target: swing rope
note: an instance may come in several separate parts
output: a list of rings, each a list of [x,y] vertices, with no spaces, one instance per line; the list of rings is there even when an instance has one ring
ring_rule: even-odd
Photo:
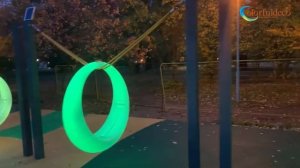
[[[47,34],[43,32],[38,28],[34,25],[31,26],[38,32],[46,39],[55,46],[62,51],[68,55],[72,58],[75,59],[75,60],[83,65],[86,65],[87,63],[87,62],[71,51],[56,41],[48,35]]]

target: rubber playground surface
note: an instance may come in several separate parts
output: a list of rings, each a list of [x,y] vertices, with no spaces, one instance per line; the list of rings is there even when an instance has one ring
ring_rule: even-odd
[[[8,119],[0,128],[0,167],[7,168],[21,167],[28,168],[45,168],[52,167],[63,168],[67,167],[104,168],[183,168],[188,167],[187,155],[187,123],[185,122],[144,118],[130,118],[127,129],[121,141],[110,149],[100,154],[89,154],[82,152],[77,149],[70,143],[65,134],[61,124],[61,116],[60,112],[52,112],[51,110],[43,110],[43,122],[45,150],[45,159],[35,161],[33,157],[22,157],[22,146],[20,132],[18,113],[12,113]],[[293,131],[274,130],[257,128],[234,126],[232,139],[233,143],[233,167],[240,168],[251,168],[255,167],[260,168],[295,168],[300,167],[300,133]],[[215,168],[219,167],[218,163],[219,149],[218,144],[219,134],[218,125],[214,124],[201,125],[201,159],[203,167],[211,168]],[[102,115],[90,115],[86,115],[86,119],[91,129],[95,130],[100,127],[106,116]]]

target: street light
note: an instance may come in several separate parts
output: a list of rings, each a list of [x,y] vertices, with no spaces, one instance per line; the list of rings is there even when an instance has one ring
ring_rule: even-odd
[[[236,0],[236,30],[237,28],[236,37],[236,101],[237,103],[240,102],[240,18],[239,14],[240,0]]]

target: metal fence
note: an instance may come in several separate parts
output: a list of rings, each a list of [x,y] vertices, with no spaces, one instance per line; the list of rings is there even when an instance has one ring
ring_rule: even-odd
[[[56,91],[58,95],[62,95],[64,94],[69,82],[78,69],[79,68],[75,65],[58,65],[54,67],[55,72],[56,86]],[[85,85],[84,95],[95,96],[98,100],[99,98],[99,84],[97,72],[93,72],[93,76],[92,74]]]
[[[91,113],[106,114],[110,111],[109,110],[111,103],[112,95],[112,91],[111,93],[112,88],[110,80],[104,71],[94,71],[88,78],[86,81],[84,88],[82,98],[83,104],[85,111],[83,112],[87,113]],[[72,77],[73,77],[80,67],[74,66],[76,65],[58,65],[54,67],[55,73],[55,82],[57,95],[59,99],[62,99],[69,83]],[[57,104],[61,102],[56,102],[56,106],[60,106],[61,105]]]
[[[296,112],[300,110],[300,95],[298,94],[300,90],[300,59],[276,59],[271,60],[242,60],[240,64],[241,69],[240,74],[240,84],[239,89],[240,101],[236,102],[235,86],[236,76],[232,75],[232,99],[234,103],[234,121],[239,124],[260,124],[274,126],[273,125],[291,127],[300,126],[300,115]],[[163,63],[160,67],[160,71],[162,90],[162,108],[164,112],[173,111],[185,111],[187,98],[185,93],[186,89],[186,67],[185,63]],[[200,80],[199,83],[200,92],[201,114],[202,119],[207,118],[207,121],[218,121],[218,116],[217,112],[218,104],[218,91],[217,80],[218,74],[217,69],[218,61],[212,62],[198,62]],[[235,61],[232,64],[232,73],[236,75]],[[293,119],[294,123],[288,123]],[[214,115],[211,113],[217,113]]]
[[[74,65],[56,65],[54,69],[55,73],[56,85],[56,93],[59,95],[63,95],[66,89],[68,84],[72,77],[75,73],[76,69],[76,66]]]

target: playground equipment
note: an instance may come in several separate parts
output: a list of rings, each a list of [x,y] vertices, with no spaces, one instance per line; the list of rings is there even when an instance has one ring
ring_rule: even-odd
[[[18,98],[20,113],[23,150],[23,156],[30,156],[34,154],[35,159],[40,159],[44,158],[44,145],[42,125],[41,109],[39,93],[35,90],[39,89],[38,71],[36,64],[37,55],[34,34],[34,29],[52,44],[83,65],[89,64],[87,62],[57,42],[34,25],[32,23],[34,16],[35,7],[31,5],[27,9],[25,13],[23,23],[12,23],[12,30],[13,43],[16,65],[16,73],[18,94]],[[102,128],[90,139],[96,138],[97,143],[103,141],[104,146],[92,150],[77,144],[77,147],[88,152],[99,152],[108,148],[118,140],[123,132],[127,123],[129,108],[129,101],[127,88],[124,81],[120,75],[112,66],[115,63],[127,54],[132,49],[151,33],[159,27],[176,9],[180,5],[185,1],[181,1],[176,5],[144,33],[111,60],[107,63],[95,63],[90,65],[98,65],[98,67],[90,71],[102,69],[109,75],[113,83],[114,94],[113,105],[109,117]],[[73,110],[71,114],[74,118],[81,116],[82,121],[83,119],[82,109],[78,108],[82,105],[80,104],[73,107],[74,103],[69,101],[73,100],[73,96],[68,96],[72,99],[69,100],[67,94],[67,99],[63,100],[70,103],[66,106],[62,108],[69,107],[76,108],[76,113]],[[91,135],[89,130],[86,128],[81,131],[85,134]],[[63,110],[64,116],[70,114],[64,110]],[[72,94],[77,93],[77,90],[70,92],[67,93]],[[41,2],[38,0],[33,0],[30,2]],[[71,141],[73,142],[73,135],[71,132]],[[105,132],[110,129],[115,130],[110,132]],[[81,94],[74,94],[79,98]],[[67,125],[66,132],[70,132]],[[84,83],[81,83],[81,88],[83,87]],[[80,125],[85,125],[83,121]],[[76,145],[78,139],[74,141]],[[114,116],[118,115],[117,120]],[[76,123],[76,120],[70,122]],[[122,121],[122,125],[118,122]],[[87,77],[88,73],[84,75]],[[77,72],[80,74],[83,72]]]
[[[70,130],[68,127],[65,132],[67,132],[71,131],[71,141],[79,147],[89,152],[96,152],[85,146],[78,141],[79,137],[73,138],[72,133],[78,131],[78,127],[85,127],[80,131],[84,136],[80,140],[87,143],[92,142],[90,145],[96,145],[93,143],[100,142],[110,142],[101,147],[97,146],[97,151],[105,150],[111,146],[118,139],[124,128],[121,126],[114,125],[111,129],[116,131],[107,132],[114,122],[121,124],[113,116],[121,114],[113,112],[115,107],[118,110],[124,110],[126,106],[126,97],[124,90],[120,92],[115,91],[117,89],[117,84],[122,82],[115,83],[115,79],[123,79],[120,77],[115,77],[115,71],[109,69],[112,65],[120,59],[160,25],[164,22],[166,18],[174,12],[176,6],[182,4],[186,4],[186,25],[187,57],[187,68],[188,74],[187,79],[188,91],[188,112],[189,166],[200,168],[200,156],[198,102],[198,96],[197,53],[198,48],[197,41],[197,1],[191,0],[186,3],[183,1],[177,4],[163,17],[132,43],[106,64],[104,63],[93,63],[83,67],[74,77],[71,81],[70,85],[71,91],[67,88],[67,93],[64,102],[69,104],[63,107],[64,119],[66,114],[70,117],[67,112],[71,112],[72,120],[71,124],[66,125],[72,125]],[[98,68],[103,69],[110,77],[114,86],[114,101],[111,111],[112,113],[102,128],[93,136],[84,121],[79,97],[81,95],[84,82],[79,79],[81,75],[86,79],[89,74]],[[230,19],[229,10],[229,0],[220,2],[220,14],[221,42],[220,57],[222,58],[220,62],[221,76],[226,78],[221,78],[221,83],[225,83],[221,90],[221,129],[221,154],[221,164],[230,167],[231,165],[231,124],[230,120],[231,114],[231,107],[230,103],[231,97],[229,93],[231,81],[227,79],[230,74],[230,38],[229,23]],[[44,37],[54,45],[80,63],[84,65],[88,63],[55,41],[49,36],[42,32],[35,26],[31,25],[31,20],[26,20],[23,27],[24,31],[24,37],[28,42],[23,44],[28,57],[29,62],[26,68],[31,68],[29,74],[30,79],[34,88],[38,88],[37,72],[34,66],[36,55],[36,50],[34,47],[32,27],[34,28]],[[34,122],[32,126],[35,139],[34,148],[37,153],[36,158],[44,158],[43,143],[43,139],[41,129],[41,116],[38,95],[31,90],[33,97],[31,104],[33,109],[32,116]],[[18,48],[22,46],[19,39],[18,26],[15,26],[14,40],[16,44],[15,51],[18,52]],[[74,81],[79,82],[81,91],[75,90],[78,86],[73,84]],[[126,116],[121,121],[122,125],[126,125],[127,121]],[[19,73],[21,72],[22,63],[16,68]],[[30,116],[23,111],[22,113],[26,114],[25,118]],[[21,52],[15,54],[21,57]],[[19,58],[19,64],[23,58]],[[70,105],[70,109],[64,109]],[[76,123],[77,119],[82,122]],[[90,139],[87,141],[83,141],[86,138]],[[30,121],[26,124],[30,126]],[[124,88],[127,88],[124,82]],[[115,98],[116,96],[121,99]],[[115,95],[117,93],[121,95]],[[113,140],[108,138],[114,138]]]
[[[62,110],[63,116],[63,123],[65,131],[70,140],[75,146],[83,151],[90,153],[94,153],[101,152],[109,148],[117,142],[120,138],[125,130],[129,116],[129,97],[127,87],[123,78],[119,72],[114,67],[107,64],[103,62],[94,62],[86,65],[79,70],[74,76],[71,80],[66,91],[63,102],[63,106]],[[90,74],[95,70],[102,68],[104,66],[109,66],[103,70],[108,74],[108,75],[111,80],[113,89],[113,95],[112,106],[109,114],[105,122],[101,128],[94,134],[92,134],[84,120],[84,117],[82,107],[82,95],[84,84]]]
[[[0,125],[6,120],[10,112],[12,105],[12,95],[9,87],[6,82],[5,82],[3,78],[0,77]]]
[[[52,44],[72,58],[83,65],[85,66],[77,72],[70,82],[64,97],[63,108],[63,121],[65,130],[70,141],[78,148],[86,152],[93,153],[101,152],[107,149],[117,142],[126,128],[129,112],[129,98],[126,84],[120,74],[112,65],[125,56],[129,51],[135,47],[166,20],[175,10],[177,6],[183,4],[184,0],[179,2],[172,9],[159,20],[144,33],[107,63],[97,62],[89,64],[77,55],[60,44],[48,35],[40,30],[36,25],[30,25],[41,35]],[[85,123],[82,108],[82,101],[81,99],[84,83],[91,72],[98,69],[99,70],[104,70],[109,76],[111,80],[113,88],[113,100],[111,110],[107,120],[101,129],[100,129],[93,135]]]

